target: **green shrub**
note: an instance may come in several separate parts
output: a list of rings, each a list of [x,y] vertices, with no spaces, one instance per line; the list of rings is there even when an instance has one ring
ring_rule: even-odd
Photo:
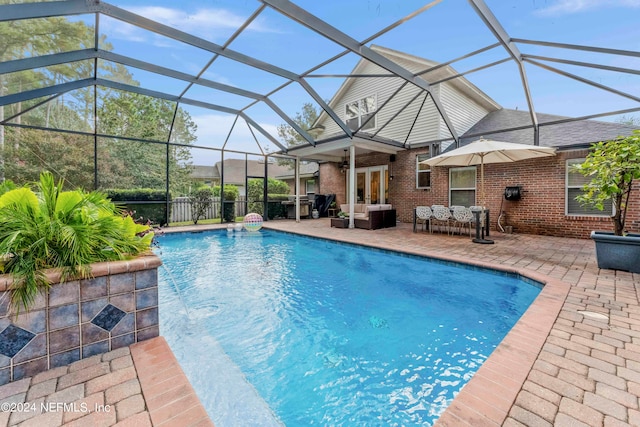
[[[290,191],[289,185],[284,181],[279,180],[272,178],[268,178],[267,183],[267,190],[268,194],[282,194],[287,195]]]
[[[0,196],[5,193],[11,190],[13,190],[17,188],[13,181],[9,180],[6,180],[1,183],[0,184]]]
[[[288,194],[268,194],[268,219],[273,219],[278,217],[282,218],[286,218],[287,214],[287,206],[282,204],[282,201],[288,201]]]
[[[227,184],[224,187],[224,205],[222,211],[222,215],[223,221],[227,222],[231,222],[235,221],[235,202],[239,195],[239,191],[237,187],[233,185]],[[221,187],[217,185],[213,187],[213,192],[215,197],[220,197],[221,191]]]
[[[199,219],[205,217],[207,209],[210,207],[213,201],[213,196],[214,192],[212,187],[206,186],[201,186],[190,195],[189,199],[191,203],[191,212],[193,223],[196,225]]]
[[[57,185],[51,172],[42,172],[34,190],[24,187],[8,191],[0,197],[0,254],[5,262],[3,266],[4,272],[12,275],[14,286],[11,299],[12,305],[18,313],[21,307],[28,310],[40,288],[50,286],[42,269],[53,268],[61,269],[61,282],[73,277],[88,277],[90,273],[90,264],[94,262],[127,259],[148,250],[152,241],[153,233],[147,233],[149,226],[136,224],[131,217],[125,216],[103,193],[97,192],[86,193],[80,190],[62,192],[63,184],[61,180]]]
[[[283,200],[287,200],[287,196],[289,192],[289,187],[286,182],[272,178],[267,178],[268,219],[272,219],[276,217],[286,217],[286,207],[279,203]],[[248,212],[254,212],[263,215],[264,205],[263,200],[264,196],[263,189],[263,184],[264,180],[260,178],[248,179],[247,197],[249,201],[248,206]]]
[[[168,224],[168,220],[171,212],[167,212],[166,191],[140,188],[139,188],[137,189],[109,189],[103,190],[112,201],[132,213],[132,216],[139,222],[163,225]],[[156,203],[135,203],[137,202],[158,202]]]

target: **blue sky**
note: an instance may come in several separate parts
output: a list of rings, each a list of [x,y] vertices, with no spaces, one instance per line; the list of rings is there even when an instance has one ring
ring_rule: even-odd
[[[640,0],[485,0],[510,36],[516,38],[577,44],[640,51],[640,27],[636,24],[640,11]],[[440,62],[447,61],[494,43],[495,39],[466,0],[442,0],[421,14],[372,42],[387,47]],[[302,72],[344,50],[268,7],[228,48],[298,73]],[[254,0],[181,1],[157,0],[114,0],[115,5],[222,45],[233,33],[262,3]],[[526,65],[536,111],[569,116],[578,116],[635,107],[637,102],[585,85],[531,65]],[[357,40],[362,40],[430,2],[413,0],[300,0],[295,3]],[[213,55],[105,17],[100,24],[116,52],[196,75]],[[527,108],[517,68],[512,62],[466,76],[475,84],[505,108]],[[265,94],[282,84],[286,80],[258,70],[252,70],[220,57],[203,76],[210,79]],[[518,45],[523,53],[570,59],[620,67],[640,69],[640,58],[572,51],[528,45]],[[227,135],[234,117],[201,109],[186,107],[199,125],[198,144],[219,147]],[[640,76],[552,63],[555,67],[640,97]],[[272,97],[286,113],[293,115],[311,98],[296,84],[292,84]],[[251,100],[210,90],[193,89],[186,96],[204,101],[239,108],[246,106]],[[179,94],[187,85],[132,69],[134,76],[149,88]],[[275,126],[284,121],[264,105],[258,104],[246,112],[275,136]],[[464,71],[508,56],[501,47],[453,65],[458,71]],[[258,150],[253,141],[245,123],[234,130],[228,148]],[[309,78],[309,82],[324,99],[330,99],[343,80],[335,78]],[[317,73],[349,73],[359,59],[355,54],[349,54],[324,68]],[[276,148],[259,135],[260,143]]]

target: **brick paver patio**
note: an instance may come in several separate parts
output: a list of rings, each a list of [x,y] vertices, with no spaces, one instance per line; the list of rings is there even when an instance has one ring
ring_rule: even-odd
[[[0,425],[27,427],[82,427],[91,426],[146,427],[151,426],[174,427],[198,427],[213,426],[199,400],[162,336],[126,347],[78,361],[66,366],[53,369],[0,387]]]
[[[639,299],[640,275],[597,268],[591,240],[557,238],[544,236],[492,234],[495,245],[476,245],[467,237],[412,232],[411,225],[401,224],[395,228],[376,230],[341,229],[331,228],[327,219],[301,221],[271,221],[265,225],[270,228],[441,258],[516,271],[546,284],[538,298],[437,422],[438,426],[640,426],[640,310]],[[198,399],[162,337],[87,359],[0,387],[0,403],[45,402],[75,404],[78,409],[66,411],[53,406],[49,412],[0,412],[0,425],[41,426],[77,425],[167,426],[212,425]],[[105,410],[82,411],[96,406]]]

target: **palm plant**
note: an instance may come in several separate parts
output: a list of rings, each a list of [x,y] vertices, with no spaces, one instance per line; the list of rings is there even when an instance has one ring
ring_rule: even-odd
[[[73,277],[90,277],[90,264],[95,262],[127,259],[148,250],[153,237],[152,233],[143,234],[148,230],[148,226],[136,224],[131,217],[123,216],[120,209],[100,192],[62,191],[62,181],[56,184],[53,175],[43,171],[34,191],[28,187],[17,188],[6,192],[0,196],[0,254],[4,256],[4,272],[12,275],[14,285],[11,298],[12,306],[18,313],[21,308],[28,309],[40,289],[49,287],[44,269],[51,268],[59,269],[63,282]]]

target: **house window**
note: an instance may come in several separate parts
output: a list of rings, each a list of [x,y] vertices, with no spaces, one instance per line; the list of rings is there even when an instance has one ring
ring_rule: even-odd
[[[376,119],[375,114],[377,107],[376,96],[369,96],[362,99],[351,102],[346,105],[346,125],[353,131],[355,131],[365,124],[361,130],[375,129],[376,125]],[[375,116],[371,120],[364,124],[371,116]]]
[[[316,180],[314,179],[308,179],[305,181],[306,193],[316,193]]]
[[[611,201],[606,202],[602,211],[594,207],[581,205],[575,198],[583,193],[583,186],[590,182],[590,178],[585,176],[578,172],[571,170],[572,166],[583,163],[585,159],[569,159],[566,163],[566,214],[571,215],[606,216],[610,216],[613,212],[613,206]]]
[[[420,162],[426,160],[439,154],[439,145],[431,145],[427,153],[421,154],[416,155],[416,189],[427,189],[431,187],[431,166],[425,164],[421,164]]]
[[[451,168],[449,172],[449,202],[450,206],[472,206],[476,204],[476,167],[465,167],[461,168]]]

